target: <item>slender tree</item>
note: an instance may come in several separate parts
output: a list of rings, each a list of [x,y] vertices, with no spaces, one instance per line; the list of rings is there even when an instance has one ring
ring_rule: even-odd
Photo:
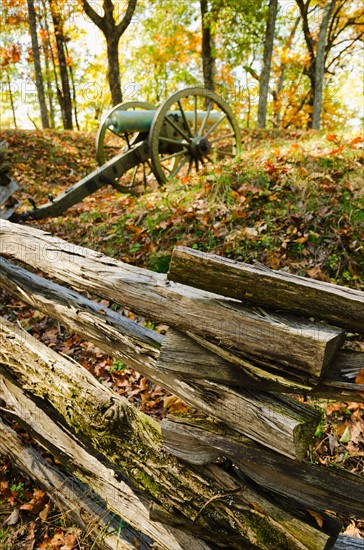
[[[259,96],[258,111],[257,126],[260,128],[265,128],[266,124],[267,106],[271,68],[271,64],[274,40],[275,27],[278,7],[278,0],[269,0],[269,6],[268,15],[265,38],[262,70],[260,75],[259,84]]]
[[[322,15],[319,28],[312,28],[316,18],[312,18],[313,24],[309,22],[313,9],[317,10],[317,6],[311,6],[311,0],[295,0],[301,13],[303,33],[309,56],[309,61],[304,73],[309,77],[311,88],[309,102],[311,109],[311,116],[309,124],[312,128],[319,129],[322,111],[322,103],[325,75],[329,74],[332,76],[337,68],[342,65],[345,58],[364,37],[364,10],[361,4],[347,0],[328,0],[322,9]]]
[[[129,26],[136,8],[137,0],[128,0],[126,10],[124,15],[119,23],[114,17],[114,10],[115,6],[113,0],[103,0],[103,5],[104,15],[102,16],[95,11],[87,0],[81,0],[84,11],[94,24],[101,30],[105,37],[107,46],[108,72],[108,79],[113,106],[123,101],[120,80],[119,51],[119,42],[121,37]]]
[[[57,89],[62,113],[63,125],[65,129],[73,129],[72,114],[72,102],[67,63],[65,45],[65,40],[62,17],[54,0],[49,0],[50,11],[53,23],[56,42],[60,76],[62,90]]]
[[[322,20],[320,27],[316,53],[314,83],[315,81],[313,98],[312,129],[319,129],[321,122],[322,103],[325,71],[325,53],[327,41],[327,36],[330,20],[336,4],[336,0],[331,0],[325,5]]]
[[[215,91],[216,57],[214,39],[214,35],[212,31],[211,20],[211,13],[209,13],[209,9],[208,0],[200,0],[202,36],[202,63],[204,83],[205,88]]]
[[[46,104],[44,86],[41,66],[39,46],[37,32],[36,14],[34,4],[34,0],[27,0],[28,12],[28,17],[34,63],[36,86],[37,92],[41,115],[42,124],[43,128],[49,128],[49,124],[47,108]]]

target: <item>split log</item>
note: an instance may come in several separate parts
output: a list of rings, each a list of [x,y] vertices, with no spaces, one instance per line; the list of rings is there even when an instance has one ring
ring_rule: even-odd
[[[308,393],[311,395],[328,399],[334,399],[344,401],[351,401],[364,402],[364,384],[359,384],[355,383],[355,379],[358,375],[361,369],[364,371],[364,352],[346,351],[340,351],[336,354],[330,367],[318,384]]]
[[[275,271],[265,267],[254,267],[250,265],[184,247],[177,247],[173,253],[167,279],[225,296],[241,300],[248,300],[257,304],[282,311],[288,311],[315,317],[356,332],[364,333],[364,293],[344,287],[306,278],[280,271]]]
[[[100,502],[104,503],[105,509],[122,518],[130,525],[160,545],[166,550],[184,550],[189,547],[193,550],[208,550],[209,546],[205,542],[196,539],[187,533],[155,523],[149,519],[150,501],[139,493],[123,480],[124,476],[120,470],[83,442],[78,442],[67,426],[62,426],[62,418],[57,416],[52,408],[43,403],[29,398],[18,385],[14,383],[3,369],[0,375],[0,395],[1,399],[0,410],[24,426],[27,431],[55,456],[70,474],[85,483],[87,495],[93,494],[99,508],[99,516],[103,516]],[[39,481],[48,474],[41,459],[28,463],[27,457],[29,453],[17,453],[18,447],[12,444],[12,439],[7,437],[5,429],[0,436],[0,452],[14,458],[15,463],[21,468],[26,467],[29,476]],[[54,486],[54,492],[52,486],[43,488],[54,498],[62,498],[64,490],[68,496],[68,482],[64,485],[57,482],[57,476],[53,469],[49,469],[49,480]],[[82,522],[83,510],[81,503],[75,507],[68,507],[73,512],[72,519],[83,528]],[[62,501],[56,501],[56,505],[62,505]],[[30,451],[33,458],[36,451]]]
[[[7,185],[0,185],[0,206],[4,204],[13,194],[18,188],[18,186],[16,182],[12,178],[8,178],[8,182]]]
[[[116,314],[104,307],[101,314],[95,310],[93,303],[74,292],[34,275],[19,267],[11,265],[5,259],[0,259],[2,270],[0,277],[0,284],[27,303],[69,325],[75,331],[115,357],[127,361],[152,380],[160,384],[199,410],[233,424],[237,430],[288,456],[300,459],[304,458],[308,445],[312,438],[319,421],[319,414],[313,409],[287,397],[240,389],[235,389],[206,380],[190,380],[184,376],[163,372],[154,361],[150,351],[152,342],[155,349],[159,343],[157,336],[153,343],[153,332],[140,329],[138,336],[138,344],[149,345],[148,353],[135,353],[134,358],[124,350],[131,346],[128,339],[130,335],[135,339],[136,330],[132,328],[130,320],[124,327]],[[4,323],[4,350],[11,344],[15,346],[15,338],[6,338],[6,334],[14,330]],[[118,337],[116,326],[125,332]],[[25,338],[21,331],[16,342]]]
[[[264,365],[276,364],[302,371],[316,379],[320,376],[343,341],[343,331],[336,328],[293,318],[286,315],[269,314],[246,307],[234,300],[169,282],[164,275],[131,266],[87,249],[66,243],[41,231],[0,220],[1,252],[4,256],[19,260],[75,287],[101,295],[151,319],[157,319],[184,331],[190,331],[219,345]]]
[[[88,538],[93,540],[94,547],[104,550],[132,550],[136,548],[132,542],[134,537],[138,540],[139,548],[143,550],[150,548],[150,544],[146,545],[136,532],[127,527],[120,529],[120,522],[115,518],[115,514],[110,514],[99,498],[97,501],[90,489],[75,478],[65,474],[61,470],[50,465],[36,449],[24,443],[17,433],[4,423],[0,417],[0,453],[4,456],[8,457],[11,461],[25,476],[30,478],[47,493],[50,498],[61,511],[63,515],[79,526],[87,534]],[[130,537],[125,536],[130,533]]]
[[[173,524],[168,528],[173,533],[181,533],[180,529],[191,531],[197,536],[201,534],[218,546],[233,549],[279,550],[283,547],[292,550],[319,550],[331,548],[340,529],[340,524],[326,515],[322,514],[325,526],[320,530],[313,518],[305,517],[293,504],[289,505],[289,512],[285,511],[279,504],[271,502],[249,486],[213,465],[198,469],[180,465],[164,452],[159,463],[160,470],[165,470],[167,466],[177,476],[182,473],[183,477],[176,481],[171,499],[179,498],[185,506],[179,510],[172,506],[162,508],[160,504],[158,509],[163,511],[163,515],[156,516],[154,505],[151,514],[155,520]],[[30,400],[18,386],[12,382],[8,374],[2,369],[2,396],[7,413],[31,428],[33,436],[41,437],[42,444],[52,450],[53,445],[50,441],[54,442],[62,461],[66,461],[69,468],[74,469],[73,457],[76,457],[76,468],[80,465],[81,478],[101,480],[106,487],[109,482],[103,478],[104,466],[99,470],[89,472],[93,461],[91,454],[85,462],[85,449],[80,458],[76,455],[80,447],[72,436],[69,445],[66,439],[70,437],[70,431],[65,438],[66,429],[58,439],[62,423],[45,414],[34,400]],[[179,548],[198,550],[209,548],[203,543],[185,534],[181,546],[174,544],[166,548],[172,550]],[[154,450],[142,458],[148,461],[149,485],[162,482],[151,463]],[[193,504],[197,498],[196,514],[193,519],[181,511]],[[117,463],[122,447],[116,443],[113,450],[113,460]],[[228,533],[219,520],[225,515],[229,520],[230,528]],[[186,480],[189,473],[193,482],[195,493],[186,487]],[[197,484],[204,485],[204,478],[210,482],[201,495],[197,490]],[[136,432],[132,430],[129,436],[136,443]],[[118,499],[117,495],[112,497],[112,509]],[[126,500],[122,510],[130,513]],[[120,471],[116,469],[112,474],[112,480]],[[117,486],[114,478],[112,485]],[[99,490],[100,497],[105,495]],[[117,442],[118,434],[114,434]],[[141,429],[146,429],[145,423]]]
[[[331,526],[328,533],[300,518],[292,517],[278,505],[267,502],[256,511],[252,503],[261,502],[262,497],[255,491],[242,485],[242,495],[235,495],[232,503],[215,497],[227,488],[209,468],[190,467],[165,452],[159,424],[139,411],[126,400],[100,384],[85,370],[59,356],[27,334],[23,336],[22,346],[18,348],[16,331],[11,336],[4,339],[7,349],[4,358],[8,367],[1,369],[5,396],[3,400],[11,406],[11,396],[16,395],[18,413],[29,423],[29,414],[34,413],[32,427],[36,432],[41,421],[39,411],[30,406],[25,406],[20,393],[9,378],[9,371],[20,380],[27,392],[37,396],[54,407],[72,430],[115,464],[133,484],[166,509],[170,514],[179,513],[186,517],[186,528],[193,523],[202,539],[223,545],[229,540],[229,548],[243,548],[258,539],[262,549],[281,548],[276,541],[283,542],[289,548],[305,548],[302,541],[317,540],[321,543],[317,548],[330,548],[340,526]],[[287,531],[287,525],[291,521],[294,533]],[[231,483],[236,489],[236,482],[229,478]]]
[[[161,422],[166,449],[179,458],[193,464],[206,464],[221,456],[229,457],[249,479],[268,490],[291,499],[303,509],[330,510],[340,514],[357,515],[361,517],[364,513],[364,479],[360,476],[351,473],[339,468],[328,468],[306,462],[299,463],[270,451],[246,438],[222,423],[213,422],[207,419],[169,417]]]

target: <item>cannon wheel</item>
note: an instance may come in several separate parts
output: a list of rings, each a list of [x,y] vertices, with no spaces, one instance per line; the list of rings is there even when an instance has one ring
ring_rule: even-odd
[[[129,149],[139,139],[139,132],[126,132],[118,133],[109,122],[114,112],[126,110],[156,110],[155,106],[147,102],[135,101],[131,101],[116,105],[105,116],[100,124],[96,137],[96,158],[99,165],[101,166],[118,154]],[[121,186],[115,185],[116,188],[120,187],[120,191],[125,191],[141,183],[145,186],[152,172],[151,162],[147,161],[136,166],[129,171],[130,179],[126,187],[122,188]]]
[[[153,120],[149,134],[149,148],[153,172],[161,185],[177,175],[181,176],[188,175],[193,171],[197,171],[206,165],[223,162],[236,156],[240,151],[241,140],[239,127],[236,119],[232,111],[225,101],[213,92],[202,88],[193,87],[177,92],[164,102],[157,110]],[[180,122],[176,124],[173,119],[175,110]],[[186,112],[192,113],[192,120],[187,121]],[[176,150],[171,153],[171,147]]]

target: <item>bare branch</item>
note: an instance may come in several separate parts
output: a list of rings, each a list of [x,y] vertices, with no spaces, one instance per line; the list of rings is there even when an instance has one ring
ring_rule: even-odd
[[[130,23],[135,11],[137,3],[137,0],[129,0],[125,14],[123,18],[120,22],[116,27],[118,34],[119,38],[124,33]]]
[[[98,14],[91,6],[87,0],[81,0],[82,6],[86,14],[96,26],[102,30],[105,34],[106,30],[105,19]]]

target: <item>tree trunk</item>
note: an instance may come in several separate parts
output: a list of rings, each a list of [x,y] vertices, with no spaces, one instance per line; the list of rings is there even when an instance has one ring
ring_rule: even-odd
[[[273,104],[274,118],[273,123],[274,127],[279,127],[282,119],[281,113],[282,107],[281,93],[282,93],[284,86],[286,69],[287,63],[282,61],[281,62],[281,66],[280,68],[278,81],[276,90],[274,91],[273,100]],[[286,41],[285,46],[287,48],[291,48],[293,40],[299,24],[301,18],[300,14],[296,19],[292,29]]]
[[[34,0],[27,0],[29,23],[34,63],[36,84],[37,92],[41,115],[42,125],[43,128],[49,128],[49,124],[47,108],[46,104],[43,80],[40,58],[39,46],[37,33],[36,16],[34,4]]]
[[[63,123],[64,129],[73,129],[72,116],[72,103],[66,57],[64,43],[65,41],[63,31],[63,24],[60,16],[56,11],[58,8],[54,6],[53,0],[49,0],[51,15],[54,27],[57,49],[60,73],[62,88],[62,106]]]
[[[278,0],[270,0],[267,25],[266,30],[264,51],[263,60],[263,66],[260,77],[259,88],[259,92],[258,115],[257,124],[259,128],[266,128],[267,105],[269,88],[269,83],[271,68],[271,63],[274,39],[275,27],[278,5]]]
[[[112,105],[115,106],[123,101],[121,87],[120,79],[119,54],[118,46],[119,44],[119,37],[112,37],[110,34],[107,38],[108,77],[108,81],[112,98]]]
[[[13,119],[13,121],[15,129],[17,129],[17,123],[15,110],[14,103],[13,93],[11,85],[10,77],[8,73],[6,72],[7,79],[8,85],[9,95],[12,113]],[[1,205],[1,201],[0,203]]]
[[[214,91],[215,87],[216,59],[215,54],[214,37],[211,28],[208,6],[208,0],[200,0],[200,4],[202,28],[202,61],[204,85],[205,88]]]
[[[316,53],[315,72],[315,87],[313,97],[312,128],[317,130],[320,129],[321,121],[322,104],[323,96],[323,90],[325,70],[326,50],[326,40],[327,32],[331,16],[333,12],[336,2],[336,0],[332,0],[326,4],[324,8],[323,16],[320,28]]]
[[[46,75],[47,91],[50,119],[50,125],[53,130],[55,127],[55,118],[53,98],[54,96],[52,88],[51,75],[51,70],[49,60],[49,55],[48,44],[44,40],[43,47],[44,47],[45,61]]]
[[[77,100],[76,93],[76,89],[74,75],[72,64],[70,64],[69,68],[69,72],[72,88],[72,98],[74,117],[77,130],[79,131],[80,129],[78,118]],[[66,41],[64,45],[65,47],[65,51],[68,58],[69,56],[68,47]]]

